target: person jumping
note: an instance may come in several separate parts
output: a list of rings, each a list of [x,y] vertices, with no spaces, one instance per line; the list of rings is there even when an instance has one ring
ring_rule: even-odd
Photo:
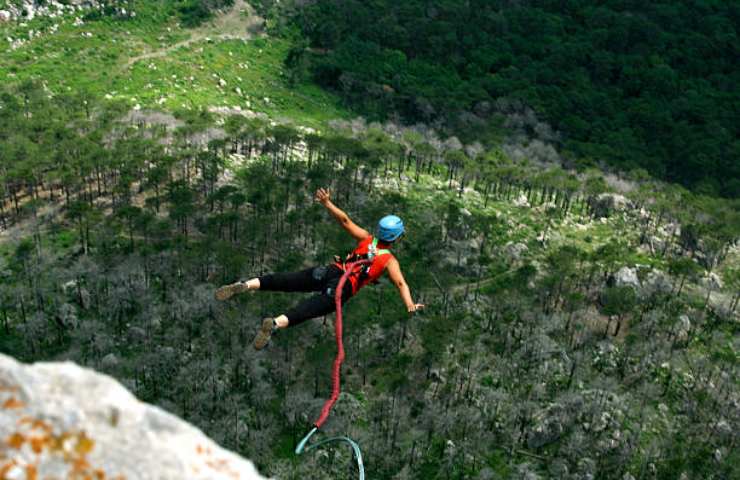
[[[216,299],[225,300],[236,294],[248,291],[260,290],[290,292],[322,292],[303,301],[285,313],[273,318],[269,317],[264,319],[254,341],[254,347],[258,350],[265,348],[275,330],[299,325],[309,319],[319,317],[335,311],[336,305],[334,297],[339,281],[351,262],[362,259],[371,259],[371,264],[355,266],[343,288],[341,300],[342,305],[365,285],[376,282],[386,269],[390,278],[396,286],[409,314],[421,309],[425,306],[413,301],[397,260],[388,249],[401,238],[405,231],[404,224],[400,218],[394,215],[385,216],[378,223],[377,236],[373,236],[369,232],[355,224],[346,213],[333,204],[328,190],[321,188],[316,191],[315,200],[321,203],[347,232],[357,241],[357,247],[343,260],[337,256],[332,264],[312,267],[301,271],[288,273],[274,273],[220,287],[215,292]]]

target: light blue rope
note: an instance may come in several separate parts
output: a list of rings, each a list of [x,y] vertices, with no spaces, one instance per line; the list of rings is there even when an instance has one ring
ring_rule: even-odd
[[[307,445],[308,442],[311,436],[319,430],[315,426],[299,443],[295,450],[296,455],[301,455],[304,451],[307,452],[324,444],[336,441],[345,442],[349,443],[353,450],[358,467],[359,473],[359,480],[365,480],[364,468],[361,451],[359,445],[347,436],[333,437],[323,440],[311,445]]]

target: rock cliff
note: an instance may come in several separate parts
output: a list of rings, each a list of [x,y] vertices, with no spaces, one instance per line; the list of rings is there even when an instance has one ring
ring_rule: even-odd
[[[196,428],[159,408],[140,402],[113,378],[67,362],[24,365],[0,353],[0,480],[60,479],[133,480],[201,480],[263,480],[251,462],[221,448]]]

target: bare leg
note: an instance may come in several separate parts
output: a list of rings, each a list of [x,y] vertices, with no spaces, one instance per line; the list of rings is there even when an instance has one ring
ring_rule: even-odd
[[[271,337],[276,330],[288,327],[289,321],[287,315],[281,315],[273,319],[269,317],[263,319],[261,326],[255,337],[254,343],[255,349],[260,350],[266,346],[269,342]]]
[[[276,327],[279,328],[287,328],[289,324],[289,321],[287,316],[284,314],[274,318],[274,322]]]

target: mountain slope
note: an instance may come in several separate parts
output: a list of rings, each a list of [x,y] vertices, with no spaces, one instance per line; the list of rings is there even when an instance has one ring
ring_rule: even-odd
[[[0,53],[10,83],[0,86],[0,349],[24,361],[71,360],[113,376],[143,400],[178,415],[278,479],[337,479],[355,469],[348,450],[328,448],[298,459],[292,452],[329,393],[334,343],[331,316],[279,332],[265,351],[255,352],[250,343],[262,318],[282,313],[303,295],[260,292],[217,303],[214,288],[236,279],[324,264],[354,244],[312,198],[315,188],[328,186],[336,203],[369,230],[388,212],[402,215],[409,231],[394,249],[415,298],[428,308],[409,318],[394,286],[387,282],[365,289],[346,306],[343,394],[324,431],[348,435],[362,444],[368,474],[377,479],[539,478],[623,480],[693,478],[720,480],[737,477],[738,385],[740,270],[738,203],[692,193],[641,174],[627,178],[592,170],[569,170],[537,153],[550,147],[527,138],[532,123],[525,112],[519,119],[523,147],[448,138],[426,125],[370,124],[361,119],[326,122],[342,110],[334,97],[317,94],[330,108],[296,109],[288,98],[317,88],[281,78],[279,54],[294,45],[284,39],[202,40],[170,49],[212,29],[180,30],[168,2],[141,2],[135,18],[102,17],[75,28],[72,17],[54,34]],[[270,118],[244,111],[263,88],[272,91],[270,101],[251,104]],[[236,98],[238,75],[244,80],[239,110],[220,98]],[[54,85],[26,81],[43,71]],[[56,39],[69,49],[49,53]],[[162,111],[146,109],[163,97]],[[78,64],[88,56],[94,68]]]
[[[75,92],[81,95],[122,101],[131,108],[135,106],[173,110],[196,109],[206,106],[239,106],[246,110],[266,113],[277,119],[317,126],[330,119],[346,117],[347,113],[340,107],[337,98],[310,84],[289,85],[282,65],[291,44],[284,40],[262,37],[259,32],[261,21],[243,2],[236,2],[230,11],[217,15],[213,21],[195,29],[185,29],[178,24],[172,2],[149,2],[137,1],[125,15],[99,15],[90,10],[55,18],[39,17],[24,23],[12,22],[0,23],[0,39],[8,48],[0,57],[0,82],[11,84],[33,79],[43,82],[51,93]]]

